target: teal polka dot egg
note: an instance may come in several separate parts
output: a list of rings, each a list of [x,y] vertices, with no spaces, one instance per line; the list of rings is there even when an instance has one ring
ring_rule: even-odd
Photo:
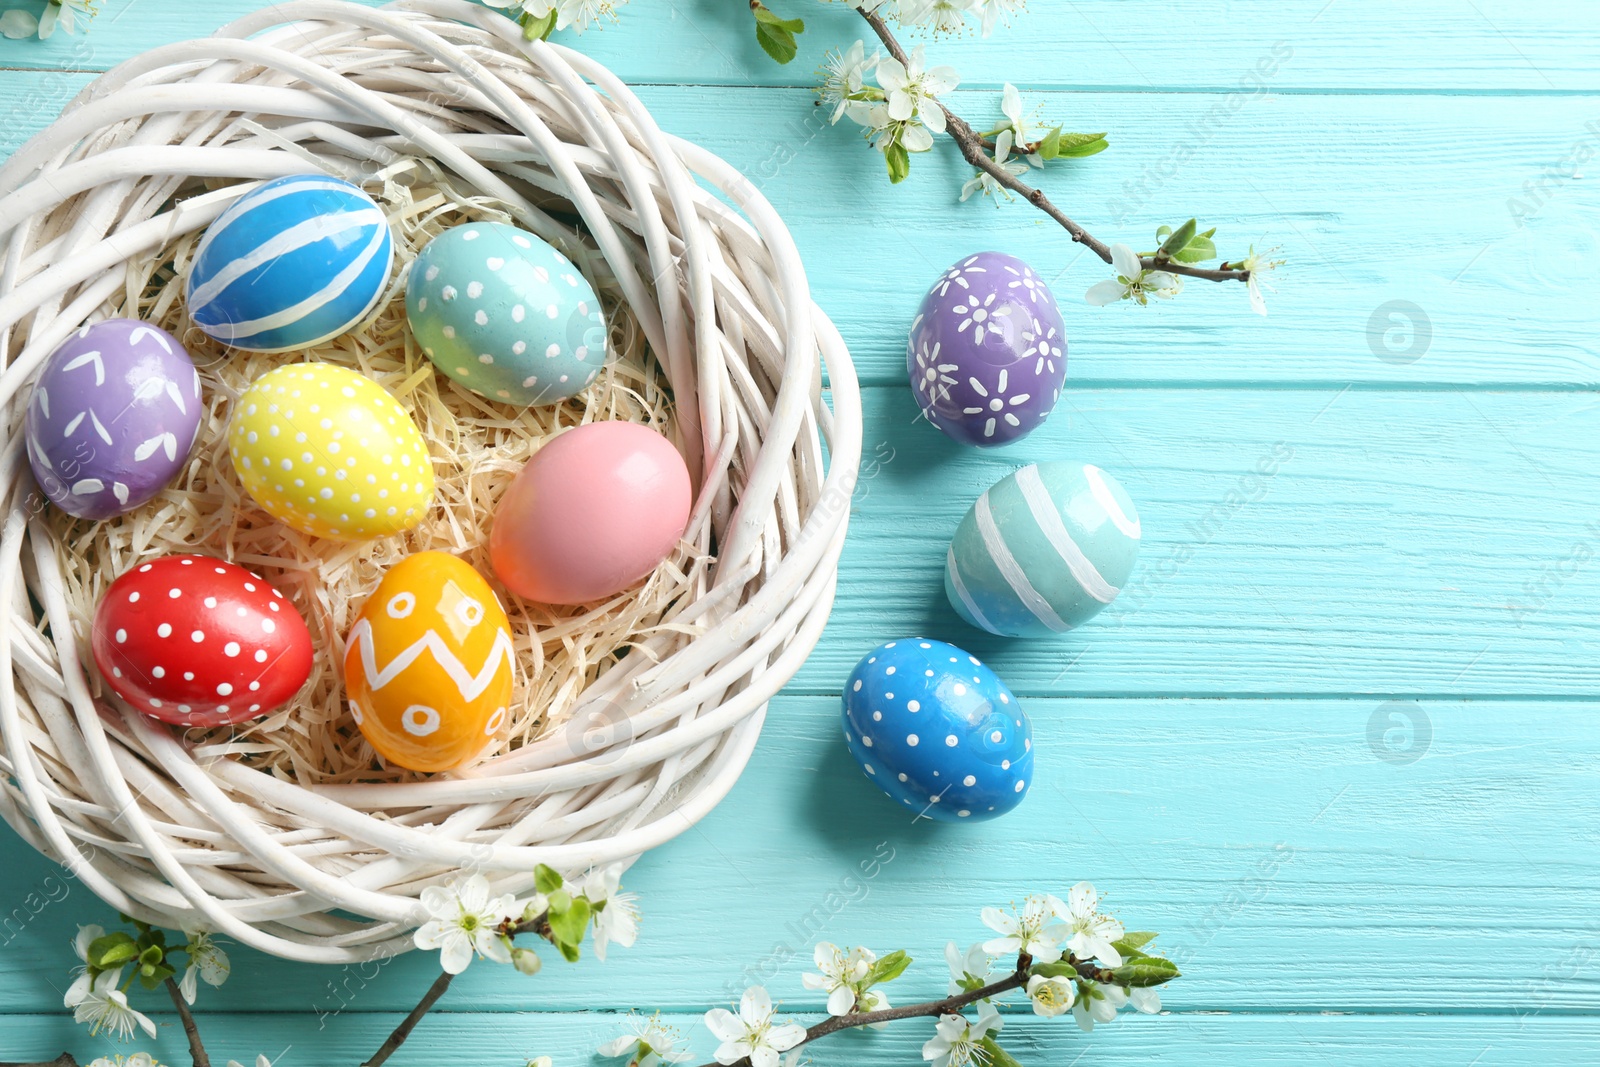
[[[448,229],[427,244],[412,265],[406,288],[407,320],[420,347],[442,373],[484,398],[526,406],[554,403],[576,394],[591,383],[605,364],[606,334],[600,304],[591,285],[567,258],[539,237],[507,224],[476,222]]]
[[[982,494],[963,519],[948,549],[945,571],[946,594],[953,608],[970,624],[1004,637],[1038,637],[1063,632],[1087,621],[1113,601],[1129,577],[1137,556],[1141,533],[1138,511],[1124,489],[1111,475],[1092,465],[1073,462],[1047,462],[1026,466],[1006,476]]]

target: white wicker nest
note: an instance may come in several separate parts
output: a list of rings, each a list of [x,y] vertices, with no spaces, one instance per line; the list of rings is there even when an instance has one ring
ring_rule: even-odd
[[[0,170],[0,340],[6,363],[0,384],[10,434],[0,467],[7,508],[0,552],[0,668],[13,682],[0,689],[0,813],[23,837],[121,912],[172,927],[210,929],[284,958],[344,964],[406,949],[423,889],[470,869],[488,874],[497,892],[527,892],[537,862],[572,871],[632,858],[690,828],[730,790],[754,747],[768,701],[810,653],[828,616],[860,449],[860,399],[845,344],[810,298],[804,269],[786,227],[752,184],[719,158],[661,132],[635,96],[604,67],[560,45],[523,42],[513,21],[465,0],[409,0],[376,10],[337,0],[297,0],[242,19],[209,38],[158,49],[106,73]],[[403,155],[430,159],[455,187],[507,204],[520,225],[555,240],[563,230],[532,201],[553,195],[571,202],[672,383],[679,426],[702,488],[687,537],[718,557],[675,619],[686,633],[661,632],[582,693],[573,721],[597,725],[574,743],[571,729],[523,746],[464,775],[390,784],[303,786],[191,747],[176,730],[91,697],[81,646],[44,635],[77,633],[22,446],[22,413],[40,363],[71,331],[103,314],[125,283],[123,264],[204,227],[256,181],[321,168],[357,180]],[[199,179],[234,183],[173,201]],[[822,365],[829,373],[832,410],[822,398]]]

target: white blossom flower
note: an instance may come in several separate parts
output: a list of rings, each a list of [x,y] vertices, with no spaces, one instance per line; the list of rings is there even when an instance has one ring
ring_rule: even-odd
[[[510,960],[513,966],[521,973],[528,976],[536,975],[542,968],[542,960],[535,950],[514,945],[510,950]]]
[[[1128,997],[1129,1002],[1138,1012],[1146,1014],[1158,1014],[1161,1010],[1161,1003],[1159,995],[1156,989],[1152,987],[1126,987],[1124,991]]]
[[[614,943],[625,948],[632,947],[637,941],[640,916],[636,894],[620,892],[621,864],[592,870],[583,880],[581,892],[594,906],[605,904],[604,908],[596,911],[593,918],[593,940],[595,955],[602,963],[606,958],[608,945]]]
[[[828,992],[827,1009],[831,1016],[845,1016],[855,1009],[862,984],[867,979],[877,958],[876,954],[865,948],[853,948],[846,952],[830,942],[820,942],[814,952],[814,961],[821,973],[808,973],[802,976],[802,984],[809,989]]]
[[[1029,979],[1026,990],[1035,1014],[1046,1017],[1057,1017],[1071,1009],[1077,992],[1073,980],[1065,976],[1053,977],[1034,975]]]
[[[191,932],[189,936],[188,963],[180,982],[180,990],[186,1002],[192,1005],[195,1001],[199,979],[204,979],[209,986],[218,987],[226,981],[231,971],[230,959],[207,932]]]
[[[1038,963],[1055,963],[1062,955],[1061,944],[1065,932],[1052,920],[1064,906],[1055,897],[1034,895],[1026,898],[1021,910],[1010,916],[995,908],[984,908],[981,921],[1003,936],[984,943],[983,949],[992,955],[1001,956],[1028,954]]]
[[[447,973],[460,974],[470,963],[474,954],[501,963],[511,962],[509,949],[496,929],[503,920],[519,913],[514,896],[509,894],[491,899],[489,882],[482,874],[474,874],[447,887],[429,886],[422,891],[421,902],[431,918],[414,933],[415,945],[425,950],[438,948],[441,952],[441,966]]]
[[[598,1047],[599,1056],[612,1058],[629,1057],[629,1067],[657,1067],[662,1064],[676,1064],[692,1058],[688,1052],[677,1047],[683,1036],[679,1032],[661,1022],[659,1015],[649,1017],[630,1015],[624,1024],[628,1032]]]
[[[1086,292],[1085,299],[1090,305],[1103,306],[1124,299],[1132,299],[1142,305],[1147,304],[1150,296],[1168,300],[1182,291],[1182,278],[1166,271],[1143,269],[1138,255],[1126,244],[1112,245],[1112,263],[1117,275],[1115,279],[1098,282]]]
[[[163,1067],[151,1054],[144,1052],[139,1052],[125,1057],[120,1055],[98,1058],[90,1062],[86,1067]]]
[[[616,22],[615,7],[627,0],[483,0],[487,5],[507,12],[508,16],[516,18],[525,13],[536,19],[543,19],[553,10],[557,13],[556,29],[572,28],[579,34],[602,17]]]
[[[977,10],[982,0],[900,0],[898,21],[905,26],[930,26],[935,33],[956,33],[964,30],[966,15]]]
[[[922,1055],[924,1059],[932,1062],[933,1067],[966,1067],[970,1064],[982,1064],[986,1058],[980,1046],[982,1038],[1001,1029],[1003,1023],[993,1005],[986,1001],[978,1005],[978,1019],[974,1022],[959,1014],[942,1015],[936,1025],[936,1035],[923,1045]]]
[[[616,22],[615,6],[627,0],[558,0],[556,29],[563,29],[571,28],[581,34],[585,29],[602,18],[606,18]]]
[[[1098,912],[1099,897],[1093,885],[1085,881],[1071,888],[1066,906],[1055,900],[1056,916],[1063,920],[1067,931],[1066,948],[1080,960],[1098,959],[1104,964],[1113,968],[1123,963],[1121,953],[1112,944],[1124,935],[1123,925],[1116,919]]]
[[[96,924],[80,926],[73,942],[74,952],[83,965],[73,969],[74,980],[64,997],[64,1005],[69,1008],[80,1002],[93,984],[93,979],[88,973],[88,950],[94,941],[104,936],[104,928]]]
[[[111,1032],[120,1040],[126,1040],[132,1036],[136,1028],[141,1029],[152,1038],[156,1036],[156,1025],[147,1017],[130,1006],[125,993],[118,988],[123,968],[101,972],[87,987],[80,990],[76,982],[68,994],[65,1006],[73,1008],[75,1022],[89,1025],[91,1036],[98,1036],[101,1031]]]
[[[986,170],[976,169],[973,177],[964,184],[960,197],[963,202],[979,191],[986,196],[1003,196],[1007,201],[1015,199],[1012,193],[1001,184],[999,179]],[[1029,164],[1021,160],[1013,160],[1009,158],[1013,135],[1010,129],[999,132],[996,139],[995,163],[1005,171],[1015,177],[1028,172]]]
[[[976,988],[987,984],[990,976],[992,960],[983,943],[973,944],[963,954],[954,941],[946,943],[945,957],[951,973],[948,993],[953,996],[968,990],[972,983],[976,983]]]
[[[925,47],[919,44],[909,55],[905,65],[890,56],[879,60],[876,73],[878,83],[887,95],[888,118],[903,123],[917,117],[933,133],[944,133],[946,126],[945,115],[937,97],[954,89],[959,83],[958,73],[948,65],[925,69]],[[907,145],[909,151],[918,151]]]
[[[865,54],[865,43],[858,39],[849,49],[842,53],[831,51],[825,56],[822,70],[823,80],[818,92],[824,105],[831,108],[830,122],[836,124],[845,114],[854,95],[862,92],[865,86],[865,78],[875,70],[881,57],[876,51],[869,58]]]
[[[1249,272],[1247,286],[1252,309],[1262,317],[1268,314],[1263,289],[1276,293],[1275,288],[1269,283],[1268,278],[1285,261],[1281,259],[1274,260],[1270,258],[1279,248],[1274,247],[1258,254],[1252,245],[1246,259],[1240,264],[1240,268]]]
[[[751,986],[743,994],[738,1015],[720,1007],[707,1012],[704,1019],[706,1025],[721,1043],[715,1054],[718,1063],[728,1065],[748,1056],[753,1067],[778,1067],[780,1053],[793,1049],[805,1040],[806,1028],[792,1022],[774,1024],[774,1008],[766,989],[761,986]]]
[[[1117,1011],[1128,1002],[1128,995],[1117,986],[1085,981],[1079,983],[1077,999],[1072,1008],[1075,1021],[1084,1032],[1093,1031],[1095,1023],[1106,1023],[1112,1021]]]
[[[549,1056],[538,1056],[527,1061],[526,1067],[553,1067],[553,1059]]]
[[[263,1054],[258,1054],[253,1067],[272,1067],[272,1061]],[[226,1067],[244,1067],[237,1061],[230,1060]]]
[[[1010,125],[1014,143],[1019,147],[1026,147],[1042,139],[1044,131],[1034,128],[1033,115],[1037,114],[1037,108],[1033,114],[1024,114],[1022,96],[1014,85],[1007,82],[1004,87],[1001,109]]]
[[[1011,17],[1021,13],[1026,7],[1027,0],[980,0],[983,36],[990,36],[997,24],[1003,21],[1009,26]]]

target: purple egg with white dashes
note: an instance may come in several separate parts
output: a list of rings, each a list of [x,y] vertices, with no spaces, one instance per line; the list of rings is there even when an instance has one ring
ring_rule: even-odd
[[[1007,444],[1026,436],[1042,423],[1058,401],[1066,376],[1067,344],[1063,321],[1053,293],[1025,262],[1004,253],[982,252],[961,260],[944,273],[925,296],[911,328],[907,351],[907,372],[923,416],[947,435],[962,443],[988,447]]]
[[[132,319],[113,319],[83,327],[51,354],[37,380],[26,415],[26,446],[34,477],[51,502],[79,519],[102,519],[131,510],[156,496],[182,469],[199,432],[202,413],[200,378],[187,352],[172,335],[155,326]]]

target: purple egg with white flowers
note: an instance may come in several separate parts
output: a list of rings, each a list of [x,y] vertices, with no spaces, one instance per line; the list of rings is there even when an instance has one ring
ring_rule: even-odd
[[[989,447],[1005,445],[1026,436],[1043,423],[1059,399],[1066,375],[1067,345],[1064,326],[1056,300],[1045,282],[1024,261],[1003,253],[982,252],[963,259],[944,272],[924,298],[911,327],[907,351],[907,372],[922,414],[937,428],[960,443]]]
[[[947,822],[974,822],[994,818],[1020,805],[1034,776],[1030,721],[1005,683],[977,658],[949,643],[915,637],[893,640],[877,647],[859,662],[847,680],[842,698],[844,736],[848,748],[868,778],[901,806],[919,816]]]
[[[200,378],[188,353],[169,332],[134,319],[111,319],[80,328],[48,357],[34,387],[26,415],[25,434],[27,451],[34,478],[51,502],[79,519],[102,519],[130,510],[150,500],[180,473],[199,433],[202,411]]]

